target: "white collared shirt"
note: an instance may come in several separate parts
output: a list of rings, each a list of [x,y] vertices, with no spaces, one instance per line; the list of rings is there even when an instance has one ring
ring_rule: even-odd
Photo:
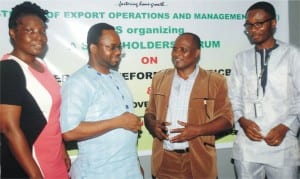
[[[179,128],[183,128],[183,126],[179,125],[178,122],[179,120],[185,122],[189,121],[188,120],[188,111],[190,95],[194,84],[194,82],[197,76],[199,71],[199,67],[197,65],[193,73],[189,75],[188,79],[185,80],[180,77],[177,73],[177,71],[175,72],[172,84],[170,97],[169,100],[169,105],[167,113],[166,121],[172,123],[170,124],[172,125],[168,126],[168,130],[169,138],[171,138],[177,135],[179,135],[179,133],[170,133],[171,128],[172,129]],[[164,140],[163,145],[164,149],[169,150],[181,149],[185,149],[188,148],[188,142],[174,143],[172,143],[168,140]]]

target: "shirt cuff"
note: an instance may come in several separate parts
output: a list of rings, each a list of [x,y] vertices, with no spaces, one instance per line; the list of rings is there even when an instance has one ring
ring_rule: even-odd
[[[288,116],[288,119],[283,122],[282,124],[283,124],[289,128],[293,133],[293,134],[297,135],[298,130],[300,126],[300,122],[297,118],[297,116]]]

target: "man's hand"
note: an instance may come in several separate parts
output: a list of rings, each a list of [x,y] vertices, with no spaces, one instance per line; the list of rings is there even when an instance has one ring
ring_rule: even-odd
[[[255,141],[259,141],[263,140],[264,137],[263,136],[261,133],[261,129],[259,127],[254,121],[246,119],[247,118],[241,117],[238,122],[239,122],[240,125],[243,129],[247,137],[251,140]]]
[[[168,130],[167,126],[171,124],[170,123],[158,120],[156,120],[154,115],[150,114],[146,114],[144,118],[145,122],[145,126],[146,126],[150,134],[154,137],[158,138],[159,140],[163,140],[168,139]]]
[[[270,130],[270,132],[266,135],[265,140],[268,145],[272,146],[276,146],[280,145],[284,138],[286,134],[289,129],[288,127],[282,124],[280,124]]]
[[[157,138],[161,140],[162,140],[168,139],[168,130],[167,126],[171,124],[170,123],[157,120],[153,120],[155,121],[151,121],[150,128],[152,128],[150,133]]]
[[[179,128],[173,129],[169,132],[174,133],[179,133],[179,134],[169,139],[171,143],[172,142],[184,142],[192,139],[193,138],[197,137],[199,134],[199,128],[201,128],[197,125],[191,125],[181,121],[178,121],[178,124],[182,126],[183,126],[183,128]]]
[[[137,132],[142,129],[141,128],[143,124],[143,123],[139,117],[134,114],[127,112],[123,113],[120,117],[122,118],[122,128],[129,130],[133,132]]]

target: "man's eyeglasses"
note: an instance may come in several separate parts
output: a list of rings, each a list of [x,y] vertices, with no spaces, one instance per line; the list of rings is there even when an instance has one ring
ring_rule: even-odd
[[[263,27],[264,23],[268,22],[269,21],[275,19],[272,17],[270,18],[269,18],[263,21],[259,22],[252,23],[246,22],[244,25],[244,26],[247,30],[252,28],[255,27],[257,29],[259,29]]]
[[[107,48],[111,51],[118,51],[116,50],[122,51],[122,46],[120,45],[108,45],[100,43],[97,43],[101,45],[102,45]]]

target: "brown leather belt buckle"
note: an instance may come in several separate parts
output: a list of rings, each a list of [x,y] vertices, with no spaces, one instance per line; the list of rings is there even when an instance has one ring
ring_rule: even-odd
[[[180,153],[180,154],[189,152],[189,148],[185,148],[187,149],[179,149],[173,150],[173,152]]]

